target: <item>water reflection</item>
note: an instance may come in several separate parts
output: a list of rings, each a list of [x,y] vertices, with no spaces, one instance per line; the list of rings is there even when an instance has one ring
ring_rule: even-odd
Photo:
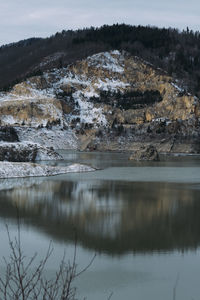
[[[62,179],[58,180],[39,178],[35,179],[25,179],[21,181],[21,187],[17,186],[12,181],[8,181],[9,189],[0,191],[0,218],[9,218],[17,221],[16,203],[19,208],[21,218],[27,224],[34,226],[40,231],[46,232],[52,238],[61,241],[74,241],[74,229],[78,236],[78,242],[87,248],[100,252],[117,255],[129,252],[170,251],[168,250],[195,248],[200,244],[200,192],[199,185],[189,185],[166,183],[133,182],[119,181],[85,180],[81,181]]]

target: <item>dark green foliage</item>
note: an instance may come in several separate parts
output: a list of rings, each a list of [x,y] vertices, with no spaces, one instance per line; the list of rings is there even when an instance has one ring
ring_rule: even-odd
[[[6,126],[0,126],[0,141],[3,142],[1,141],[8,142],[18,142],[19,140],[16,130],[12,127]]]
[[[109,91],[101,91],[100,93],[100,97],[98,98],[94,97],[90,99],[92,101],[96,103],[104,103],[112,106],[118,108],[126,110],[130,109],[134,109],[143,108],[146,106],[154,104],[154,103],[162,101],[161,93],[157,90],[147,90],[143,92],[139,90],[134,90],[124,93],[119,92],[117,93],[113,93]]]

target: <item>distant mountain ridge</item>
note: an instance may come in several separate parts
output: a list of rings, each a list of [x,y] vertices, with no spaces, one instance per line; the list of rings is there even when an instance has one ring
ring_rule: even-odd
[[[30,76],[42,74],[42,72],[56,68],[66,67],[70,64],[99,52],[103,52],[117,49],[118,51],[126,50],[132,55],[136,55],[151,63],[156,67],[160,67],[170,75],[182,81],[182,85],[184,89],[200,97],[200,36],[199,32],[193,32],[188,29],[182,32],[172,28],[166,29],[160,29],[155,27],[133,26],[122,24],[116,24],[111,26],[105,25],[99,28],[92,28],[74,31],[70,30],[55,34],[55,35],[45,39],[33,38],[0,47],[0,89],[7,89]]]

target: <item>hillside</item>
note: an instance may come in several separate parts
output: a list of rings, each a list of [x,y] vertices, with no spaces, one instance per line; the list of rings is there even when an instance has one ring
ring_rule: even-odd
[[[192,152],[196,153],[200,151],[199,135],[200,123],[200,102],[198,98],[188,93],[179,86],[179,82],[164,71],[136,56],[124,51],[113,50],[108,52],[101,52],[78,61],[65,67],[44,72],[43,75],[31,77],[25,81],[14,86],[10,92],[1,93],[0,112],[0,121],[2,126],[12,126],[16,131],[21,142],[29,140],[60,149],[103,150],[114,150],[131,151],[137,149],[142,144],[154,143],[160,152]]]
[[[200,96],[200,33],[188,30],[181,32],[173,28],[165,29],[161,29],[154,27],[133,26],[122,24],[116,24],[111,26],[106,25],[99,28],[91,28],[74,31],[70,30],[55,34],[55,35],[45,39],[33,38],[0,47],[0,89],[7,89],[30,76],[42,74],[42,72],[56,68],[66,67],[70,64],[99,52],[103,52],[117,49],[120,51],[125,50],[134,56],[139,56],[143,59],[151,63],[156,67],[159,67],[168,72],[169,75],[179,79],[183,88],[195,95]]]

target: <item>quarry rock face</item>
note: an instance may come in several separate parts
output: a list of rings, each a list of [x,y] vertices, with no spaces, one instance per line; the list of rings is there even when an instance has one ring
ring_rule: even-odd
[[[124,51],[115,50],[94,55],[67,67],[46,72],[42,75],[33,77],[17,85],[8,93],[0,93],[0,124],[21,128],[20,131],[29,130],[31,136],[31,130],[43,128],[54,131],[67,132],[69,141],[78,141],[68,143],[76,149],[86,150],[113,150],[132,151],[139,148],[139,144],[154,144],[160,152],[174,152],[179,151],[195,153],[199,151],[200,131],[200,102],[198,98],[187,93],[180,86],[178,81],[169,76],[163,71],[155,68],[150,64],[137,57],[131,56]],[[53,143],[60,145],[54,136]],[[23,133],[19,139],[23,141]],[[32,134],[32,142],[36,136]]]
[[[4,126],[24,126],[33,127],[53,125],[61,124],[63,121],[63,112],[61,102],[58,100],[49,98],[47,102],[46,99],[31,99],[17,99],[9,100],[0,102],[0,124]]]

